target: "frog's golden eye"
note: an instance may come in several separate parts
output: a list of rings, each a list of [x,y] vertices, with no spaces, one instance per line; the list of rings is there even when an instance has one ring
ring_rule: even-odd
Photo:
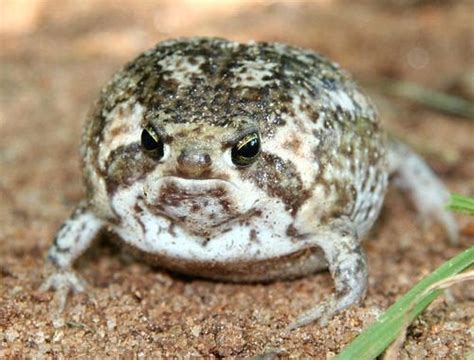
[[[231,158],[233,163],[238,166],[245,166],[249,165],[256,160],[260,152],[261,148],[260,139],[258,133],[252,133],[245,136],[240,140],[234,146],[231,151]]]
[[[141,136],[141,144],[146,153],[153,158],[158,160],[162,158],[164,154],[164,144],[161,138],[157,132],[150,126],[143,129]]]

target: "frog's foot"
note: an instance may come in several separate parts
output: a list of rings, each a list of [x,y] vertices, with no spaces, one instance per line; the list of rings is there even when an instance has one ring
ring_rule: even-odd
[[[337,221],[328,233],[317,236],[312,240],[323,250],[329,267],[329,270],[334,280],[336,291],[335,295],[298,317],[296,321],[289,325],[288,330],[292,330],[310,323],[317,320],[321,326],[325,326],[330,319],[337,313],[361,301],[364,297],[367,289],[368,279],[367,263],[355,231],[347,225],[345,221],[341,221],[338,225]]]
[[[442,226],[451,243],[456,244],[458,240],[459,233],[457,224],[452,214],[446,209],[449,199],[449,192],[443,184],[429,167],[426,162],[405,145],[396,141],[391,141],[389,155],[389,164],[395,186],[406,192],[420,216],[422,223],[425,227],[433,221]]]
[[[59,270],[48,277],[42,284],[38,290],[45,292],[51,290],[55,290],[55,296],[54,300],[56,313],[62,313],[65,307],[67,300],[68,295],[72,292],[77,293],[84,291],[86,287],[86,282],[75,274],[73,271],[67,270]]]
[[[358,295],[354,296],[338,298],[337,296],[333,296],[329,299],[325,301],[306,312],[300,315],[294,322],[289,325],[287,329],[290,331],[309,324],[316,321],[322,326],[326,326],[328,322],[334,315],[355,303],[359,300]]]
[[[54,301],[57,312],[61,313],[65,308],[67,297],[71,292],[77,293],[85,290],[86,283],[71,270],[72,264],[91,244],[94,238],[103,226],[103,221],[97,218],[95,214],[88,208],[88,203],[84,200],[76,208],[71,216],[63,224],[59,229],[53,243],[48,252],[48,256],[44,273],[48,277],[40,287],[40,291],[56,290]]]

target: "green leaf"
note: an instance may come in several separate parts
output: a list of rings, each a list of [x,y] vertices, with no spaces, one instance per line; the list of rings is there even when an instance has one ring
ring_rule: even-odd
[[[451,197],[449,205],[448,203],[448,208],[455,211],[466,213],[470,215],[474,215],[474,198],[467,197],[457,194],[452,194]]]
[[[343,350],[335,359],[339,360],[360,359],[374,359],[384,351],[398,336],[407,323],[411,323],[433,300],[440,294],[442,290],[429,288],[434,284],[457,274],[470,267],[474,264],[474,247],[471,247],[453,258],[447,261],[432,273],[423,279],[391,306],[386,311],[377,321],[364,331],[354,340],[347,346]]]

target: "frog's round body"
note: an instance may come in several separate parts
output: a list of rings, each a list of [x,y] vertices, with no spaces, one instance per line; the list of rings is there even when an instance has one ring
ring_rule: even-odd
[[[321,251],[310,240],[321,230],[321,234],[336,221],[345,223],[361,237],[370,229],[380,210],[387,182],[385,140],[374,109],[349,77],[334,64],[314,52],[278,44],[260,43],[241,44],[220,39],[194,38],[164,42],[144,53],[121,70],[104,89],[86,125],[82,149],[88,208],[126,243],[168,268],[194,275],[233,280],[246,281],[300,276],[327,266]],[[258,132],[261,140],[261,153],[252,164],[240,168],[231,162],[231,148],[239,138],[250,132]],[[163,157],[157,160],[147,155],[140,143],[140,134],[148,125],[158,130],[165,143]]]
[[[419,213],[440,223],[452,241],[456,241],[458,232],[454,219],[444,206],[450,194],[422,159],[404,145],[393,140],[387,143],[373,107],[348,76],[334,64],[314,52],[280,44],[260,43],[241,44],[221,39],[193,38],[167,41],[144,53],[120,70],[103,90],[85,125],[82,149],[83,168],[87,194],[59,229],[48,253],[48,260],[55,270],[42,285],[43,290],[56,289],[63,305],[68,291],[85,291],[84,281],[72,270],[73,263],[91,244],[101,229],[108,228],[142,259],[151,260],[163,267],[196,276],[235,281],[257,281],[297,277],[328,267],[335,284],[335,294],[300,316],[289,327],[295,328],[319,319],[323,322],[336,313],[363,299],[368,285],[367,262],[360,242],[376,220],[384,198],[389,172],[399,187],[408,193]]]

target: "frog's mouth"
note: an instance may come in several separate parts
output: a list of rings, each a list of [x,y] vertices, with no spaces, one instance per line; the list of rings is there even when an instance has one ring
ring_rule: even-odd
[[[209,237],[214,232],[245,215],[253,205],[242,199],[238,187],[228,181],[220,179],[191,179],[169,176],[159,179],[153,187],[145,188],[145,197],[147,205],[152,211],[178,223],[194,234]]]

